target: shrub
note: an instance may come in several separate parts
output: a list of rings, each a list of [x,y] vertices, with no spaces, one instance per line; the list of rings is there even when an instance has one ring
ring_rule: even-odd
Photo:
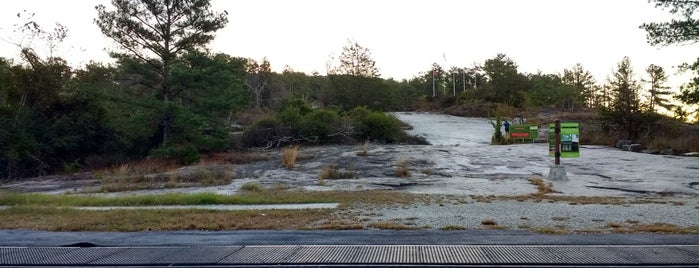
[[[289,147],[282,149],[282,165],[287,168],[291,169],[295,166],[297,157],[298,157],[298,151],[299,147],[297,146],[289,146]]]
[[[395,175],[398,177],[408,177],[411,175],[408,168],[408,164],[409,164],[408,160],[404,159],[400,159],[402,160],[399,160],[396,166]]]
[[[263,191],[263,189],[261,185],[257,183],[249,182],[244,184],[243,184],[240,189],[240,190],[248,192],[258,192],[258,193]]]
[[[503,137],[501,129],[503,124],[503,118],[501,117],[497,117],[494,119],[490,119],[490,124],[494,127],[494,131],[493,135],[491,139],[491,144],[505,144],[505,138]]]
[[[182,164],[190,164],[195,163],[200,161],[201,156],[196,148],[192,146],[180,145],[175,146],[169,146],[161,147],[151,150],[150,154],[152,157],[171,160],[175,160]]]
[[[399,141],[402,136],[402,131],[400,126],[400,122],[398,119],[391,115],[380,112],[371,111],[363,107],[358,107],[350,111],[350,115],[358,124],[358,129],[357,138],[362,139],[368,139],[381,141],[390,143]]]
[[[303,118],[299,128],[300,135],[303,137],[308,138],[312,137],[317,143],[326,143],[331,141],[333,136],[331,135],[337,132],[337,127],[340,121],[340,118],[336,111],[329,110],[316,110],[309,113]]]
[[[368,156],[368,152],[369,142],[367,139],[360,147],[359,151],[357,152],[357,156]]]

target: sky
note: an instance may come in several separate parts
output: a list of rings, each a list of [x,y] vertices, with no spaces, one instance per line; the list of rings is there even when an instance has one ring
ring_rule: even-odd
[[[618,62],[625,56],[629,57],[639,80],[645,77],[645,68],[651,64],[660,65],[670,76],[670,85],[675,87],[687,81],[688,75],[678,76],[674,67],[684,62],[694,61],[699,55],[696,45],[653,47],[646,43],[646,32],[638,27],[643,23],[670,20],[669,13],[644,0],[435,0],[427,1],[399,0],[212,0],[212,8],[217,11],[227,10],[229,22],[227,26],[216,33],[216,39],[209,45],[210,51],[259,60],[266,56],[274,71],[281,72],[287,65],[296,71],[326,73],[326,65],[331,57],[339,55],[349,40],[369,49],[383,78],[408,79],[430,70],[432,63],[437,63],[447,69],[454,67],[472,67],[503,52],[518,64],[520,73],[558,73],[579,63],[593,74],[600,83],[613,73]],[[0,57],[18,57],[19,49],[6,41],[15,42],[22,40],[13,30],[18,21],[16,14],[24,10],[35,13],[35,20],[46,28],[51,28],[57,22],[67,26],[69,36],[54,54],[62,57],[76,68],[90,61],[111,62],[106,52],[117,48],[112,41],[103,36],[93,21],[96,16],[95,5],[102,4],[111,7],[110,0],[57,1],[53,0],[23,0],[19,1],[4,1],[0,16]]]

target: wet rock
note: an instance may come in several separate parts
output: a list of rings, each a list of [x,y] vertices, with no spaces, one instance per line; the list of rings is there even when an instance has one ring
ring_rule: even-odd
[[[633,144],[629,145],[629,151],[636,152],[641,152],[642,150],[642,145],[640,144]]]
[[[675,154],[674,150],[670,148],[671,149],[664,149],[660,151],[660,154],[665,155],[675,155]]]
[[[631,145],[632,143],[632,141],[630,140],[623,139],[618,141],[617,142],[615,146],[615,147],[620,149],[624,149],[624,146],[627,145]]]
[[[643,150],[642,153],[651,154],[658,154],[661,152],[658,150],[653,150],[647,149],[649,150]]]

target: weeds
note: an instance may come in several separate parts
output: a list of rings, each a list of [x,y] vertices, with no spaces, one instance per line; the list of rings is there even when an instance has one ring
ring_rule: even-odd
[[[296,210],[236,211],[184,210],[162,210],[155,212],[151,210],[127,210],[89,211],[61,208],[14,207],[0,210],[0,229],[28,229],[54,231],[120,231],[124,232],[139,231],[184,230],[232,230],[255,229],[301,229],[306,228],[314,223],[332,216],[332,210],[323,209],[315,210]]]
[[[395,171],[395,176],[400,177],[408,177],[411,175],[409,170],[408,167],[409,163],[408,160],[404,159],[402,159],[397,162],[397,163]]]
[[[368,224],[368,227],[373,228],[380,229],[401,230],[411,230],[424,229],[424,227],[419,227],[406,225],[395,222],[376,222]]]
[[[439,229],[441,230],[465,230],[467,229],[463,226],[451,225],[447,225],[449,226],[444,226]]]
[[[486,219],[481,221],[481,225],[490,226],[494,225],[498,225],[498,224],[495,220],[491,219]]]
[[[542,178],[536,177],[535,178],[531,178],[530,177],[529,182],[537,187],[537,193],[533,194],[537,197],[541,197],[550,193],[554,192],[553,186],[551,182],[547,184],[544,183]]]
[[[322,169],[318,177],[318,181],[323,181],[329,179],[333,180],[342,179],[348,179],[357,177],[356,173],[351,165],[346,168],[346,171],[341,171],[336,168],[335,165],[325,164]]]
[[[282,165],[287,168],[290,169],[294,168],[298,155],[299,150],[299,146],[293,145],[295,146],[290,146],[286,148],[282,149]]]
[[[261,185],[257,183],[251,182],[250,182],[243,184],[240,188],[240,190],[247,192],[252,192],[259,193],[263,191],[263,189]]]
[[[357,156],[368,156],[368,154],[369,140],[366,140],[360,147],[359,151],[357,152]]]

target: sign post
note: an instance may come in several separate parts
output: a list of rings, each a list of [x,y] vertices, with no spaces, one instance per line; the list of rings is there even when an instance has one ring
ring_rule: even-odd
[[[554,124],[550,124],[549,135],[549,156],[554,157],[554,165],[551,166],[548,178],[550,180],[568,180],[564,166],[560,164],[560,157],[579,157],[579,123],[561,123],[559,119],[555,119]]]

